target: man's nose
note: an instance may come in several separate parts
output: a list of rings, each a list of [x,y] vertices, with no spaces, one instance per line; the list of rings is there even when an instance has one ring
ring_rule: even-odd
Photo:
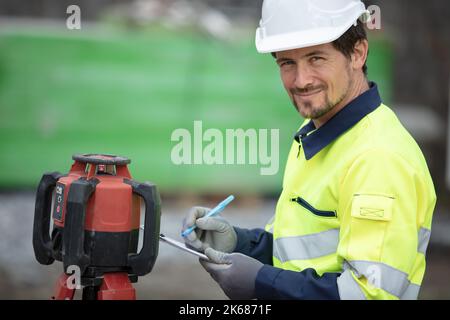
[[[313,79],[311,71],[308,67],[302,64],[298,64],[297,66],[295,80],[294,84],[297,88],[301,88],[301,89],[312,86],[313,84]]]

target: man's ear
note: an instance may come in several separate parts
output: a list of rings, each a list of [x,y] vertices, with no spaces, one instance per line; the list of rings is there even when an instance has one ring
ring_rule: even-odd
[[[355,45],[351,58],[352,62],[352,67],[354,70],[358,70],[362,69],[367,60],[368,54],[369,45],[367,39],[363,39],[358,41]]]

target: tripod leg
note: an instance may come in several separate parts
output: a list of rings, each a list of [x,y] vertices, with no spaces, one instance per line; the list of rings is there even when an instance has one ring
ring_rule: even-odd
[[[99,288],[98,286],[87,286],[83,288],[82,296],[82,300],[97,300],[97,295]]]
[[[56,300],[72,300],[74,296],[75,290],[68,287],[67,284],[69,276],[64,273],[58,278],[55,289],[54,294],[51,298],[51,299]]]
[[[97,295],[98,300],[136,300],[136,295],[135,290],[130,281],[127,273],[106,273]]]

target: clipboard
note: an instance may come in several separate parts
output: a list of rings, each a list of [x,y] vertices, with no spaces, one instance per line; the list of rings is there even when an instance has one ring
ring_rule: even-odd
[[[160,240],[172,246],[182,250],[196,256],[201,258],[207,261],[210,261],[208,257],[204,254],[189,248],[185,246],[185,244],[175,240],[167,237],[163,234],[160,234],[159,239],[160,237]]]

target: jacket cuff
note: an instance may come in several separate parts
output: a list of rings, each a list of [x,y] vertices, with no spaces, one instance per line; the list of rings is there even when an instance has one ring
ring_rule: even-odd
[[[274,299],[274,296],[276,293],[274,284],[276,279],[282,270],[282,269],[278,268],[268,265],[264,265],[259,271],[256,278],[255,283],[255,293],[257,299]]]
[[[237,243],[235,249],[232,251],[235,252],[242,253],[247,255],[250,251],[250,244],[252,239],[252,235],[250,234],[249,230],[236,227],[234,227],[237,237]]]

